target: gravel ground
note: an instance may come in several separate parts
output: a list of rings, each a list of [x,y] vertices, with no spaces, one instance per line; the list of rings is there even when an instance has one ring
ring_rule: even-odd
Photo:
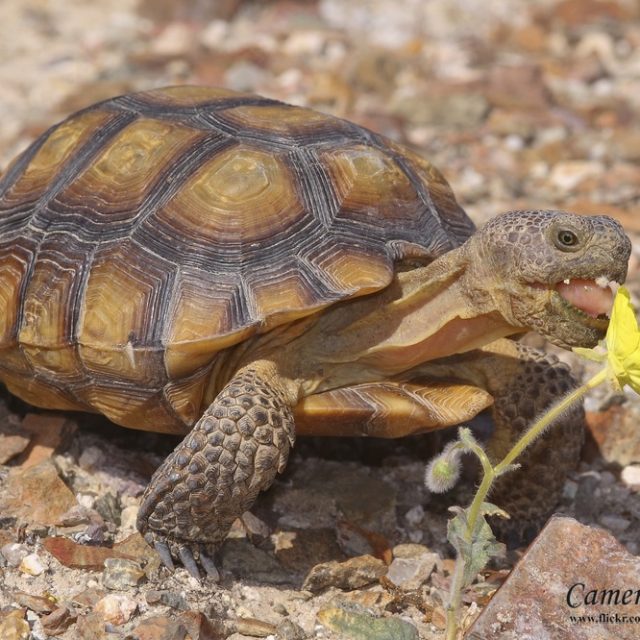
[[[444,172],[466,210],[479,224],[499,212],[520,207],[559,208],[612,214],[624,224],[634,244],[628,284],[637,299],[640,216],[635,212],[640,198],[640,9],[636,0],[486,0],[367,0],[355,3],[326,0],[223,1],[115,0],[102,4],[79,0],[3,0],[0,4],[0,162],[4,166],[44,129],[70,112],[117,93],[179,83],[203,83],[250,91],[346,117],[416,149]],[[91,416],[43,414],[3,396],[0,400],[5,449],[32,441],[27,450],[0,469],[0,630],[17,638],[138,638],[179,638],[179,624],[197,637],[343,638],[334,610],[337,605],[350,616],[372,615],[413,624],[423,639],[441,638],[444,621],[442,602],[453,568],[444,535],[448,506],[469,499],[469,483],[453,495],[435,498],[422,485],[424,465],[438,446],[420,439],[394,443],[310,440],[299,444],[287,471],[258,503],[254,517],[236,525],[224,550],[222,587],[201,586],[180,569],[173,576],[158,568],[157,557],[142,548],[133,528],[140,493],[155,467],[176,442],[170,438],[121,430]],[[598,390],[586,400],[590,431],[581,466],[567,481],[561,512],[610,531],[633,555],[640,552],[639,438],[636,427],[640,408],[637,398]],[[516,552],[473,586],[465,600],[471,618],[483,606],[518,556]],[[316,564],[334,561],[326,570],[335,586],[322,588],[307,576]],[[368,637],[402,637],[402,630],[379,629],[367,618]],[[595,370],[564,351],[558,354],[585,377]],[[82,553],[116,542],[111,560]],[[79,550],[55,541],[59,535],[86,544]],[[227,620],[216,636],[205,626]],[[395,571],[380,578],[393,559]]]

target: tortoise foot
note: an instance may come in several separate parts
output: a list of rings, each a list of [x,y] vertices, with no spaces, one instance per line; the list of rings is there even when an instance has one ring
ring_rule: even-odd
[[[174,559],[179,561],[189,573],[193,577],[200,581],[203,576],[201,569],[208,581],[219,582],[220,574],[213,559],[214,551],[207,549],[206,545],[184,541],[170,541],[154,532],[147,532],[144,537],[147,543],[157,551],[164,565],[171,571],[175,571]]]

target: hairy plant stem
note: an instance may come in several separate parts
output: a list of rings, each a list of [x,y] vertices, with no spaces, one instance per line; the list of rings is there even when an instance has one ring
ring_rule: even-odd
[[[471,444],[470,449],[479,459],[482,465],[483,473],[482,480],[470,507],[465,534],[465,540],[470,543],[476,528],[476,524],[487,495],[493,483],[497,477],[513,468],[513,463],[522,452],[552,423],[558,418],[573,404],[582,398],[586,393],[606,380],[609,372],[607,366],[585,383],[560,400],[535,422],[521,437],[501,461],[494,467],[483,449],[478,444]],[[458,617],[461,601],[465,558],[458,553],[450,590],[449,599],[446,610],[446,640],[456,640],[459,631],[458,622]]]

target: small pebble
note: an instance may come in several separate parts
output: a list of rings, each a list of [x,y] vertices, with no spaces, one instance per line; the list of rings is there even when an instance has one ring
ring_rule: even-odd
[[[614,532],[621,532],[626,530],[630,526],[631,522],[627,519],[621,516],[614,514],[604,514],[599,517],[599,522],[605,527],[610,530]]]
[[[629,465],[624,467],[621,473],[621,479],[624,484],[630,487],[635,488],[640,488],[640,465]]]
[[[123,624],[129,620],[137,608],[137,603],[129,596],[113,594],[109,594],[97,602],[95,606],[95,611],[101,615],[105,622],[111,623],[115,625],[119,625]]]
[[[18,567],[21,563],[24,557],[28,556],[28,548],[24,545],[17,543],[9,543],[0,548],[0,552],[5,559],[8,565],[12,567]]]
[[[120,530],[136,530],[136,521],[139,509],[138,506],[126,506],[120,514]]]
[[[36,553],[32,553],[24,557],[21,562],[19,567],[21,572],[34,576],[40,575],[44,572],[45,568]]]
[[[122,558],[109,558],[104,561],[103,583],[104,587],[113,590],[125,590],[127,587],[136,586],[141,582],[145,575],[138,563],[134,561]]]

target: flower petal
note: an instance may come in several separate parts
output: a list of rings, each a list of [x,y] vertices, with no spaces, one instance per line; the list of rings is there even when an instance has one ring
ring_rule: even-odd
[[[608,331],[607,330],[606,342],[610,357],[613,355],[618,359],[622,361],[638,349],[640,342],[640,335],[634,309],[631,304],[629,292],[624,286],[619,287],[615,298]]]

